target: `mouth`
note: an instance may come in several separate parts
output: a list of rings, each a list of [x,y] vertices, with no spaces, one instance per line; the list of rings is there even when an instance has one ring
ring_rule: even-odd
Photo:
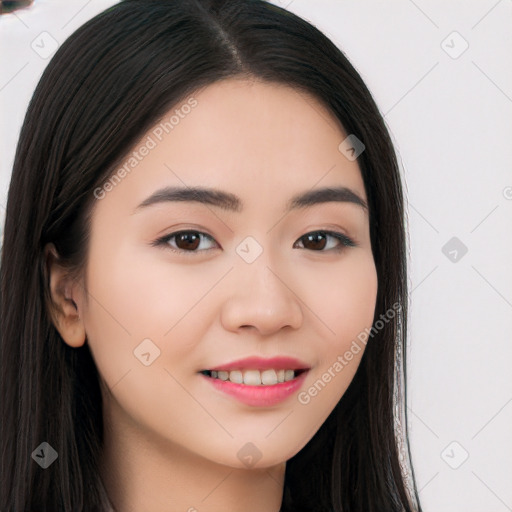
[[[259,356],[252,356],[205,369],[198,372],[202,379],[218,393],[235,399],[239,402],[252,407],[274,407],[286,402],[302,387],[311,368],[304,362],[294,357],[280,356],[269,358],[263,358]]]
[[[223,370],[203,370],[199,372],[209,378],[249,386],[273,386],[277,384],[288,382],[293,380],[303,373],[309,370],[305,368],[292,369],[276,368],[265,369],[245,369]]]

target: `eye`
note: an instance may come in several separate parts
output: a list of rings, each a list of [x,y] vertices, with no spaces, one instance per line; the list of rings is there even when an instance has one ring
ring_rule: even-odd
[[[341,233],[330,231],[315,231],[306,234],[299,238],[298,242],[302,241],[302,248],[308,249],[319,252],[326,252],[332,250],[337,252],[342,250],[346,247],[352,247],[356,246],[353,240]]]
[[[166,235],[154,241],[151,245],[156,246],[164,246],[178,253],[197,253],[207,251],[219,246],[215,240],[209,235],[205,233],[193,230],[184,230]],[[302,248],[319,252],[333,251],[337,252],[342,250],[346,247],[352,247],[356,246],[353,240],[341,233],[330,231],[319,230],[305,234],[294,244],[295,248],[300,242]],[[198,248],[204,241],[209,242],[210,247],[203,248],[198,250]]]
[[[206,251],[215,247],[207,247],[200,250],[196,250],[200,245],[202,241],[206,240],[212,242],[218,246],[218,245],[212,237],[202,232],[190,230],[184,230],[163,236],[152,243],[153,246],[161,246],[165,245],[172,250],[180,253],[189,252],[189,253]]]

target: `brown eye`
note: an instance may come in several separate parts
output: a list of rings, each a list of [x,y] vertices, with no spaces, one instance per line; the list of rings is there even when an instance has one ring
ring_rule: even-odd
[[[200,238],[197,233],[191,232],[186,232],[175,235],[175,242],[177,247],[182,250],[194,250],[198,247],[200,242]]]
[[[198,253],[208,251],[218,245],[212,237],[204,233],[191,230],[183,231],[172,233],[161,238],[151,244],[155,246],[162,246],[179,253]],[[207,242],[207,247],[199,249],[200,245],[206,241]],[[211,245],[208,246],[208,241]]]
[[[315,234],[309,234],[304,236],[303,239],[304,240],[303,244],[305,248],[315,250],[323,250],[326,245],[326,238],[325,234],[321,233],[317,233]]]
[[[303,248],[319,252],[326,252],[331,250],[338,251],[342,250],[345,247],[352,247],[356,245],[352,240],[345,235],[341,233],[325,231],[315,231],[302,236],[299,240],[302,244]],[[329,241],[329,239],[334,240],[334,243]]]

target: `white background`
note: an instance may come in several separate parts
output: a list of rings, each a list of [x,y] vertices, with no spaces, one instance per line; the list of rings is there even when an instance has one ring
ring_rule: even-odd
[[[512,371],[512,181],[512,0],[435,1],[275,0],[279,4],[316,24],[344,51],[369,86],[387,122],[401,160],[407,192],[410,251],[411,322],[409,331],[408,406],[412,452],[420,496],[425,512],[512,512]],[[21,124],[32,92],[50,56],[36,54],[52,51],[52,39],[59,45],[80,25],[116,1],[108,0],[37,0],[32,8],[0,17],[0,212],[3,218],[14,153]],[[457,238],[457,246],[443,248],[453,236]],[[462,255],[461,244],[468,248]]]

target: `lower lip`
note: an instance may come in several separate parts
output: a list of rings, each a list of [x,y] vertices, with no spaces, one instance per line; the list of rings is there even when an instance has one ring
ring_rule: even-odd
[[[224,381],[220,379],[209,377],[203,374],[199,374],[217,389],[235,398],[244,404],[257,407],[274,406],[284,401],[299,390],[304,381],[308,371],[304,371],[298,376],[290,381],[285,382],[272,385],[265,385],[253,386],[234,383],[230,381]]]

